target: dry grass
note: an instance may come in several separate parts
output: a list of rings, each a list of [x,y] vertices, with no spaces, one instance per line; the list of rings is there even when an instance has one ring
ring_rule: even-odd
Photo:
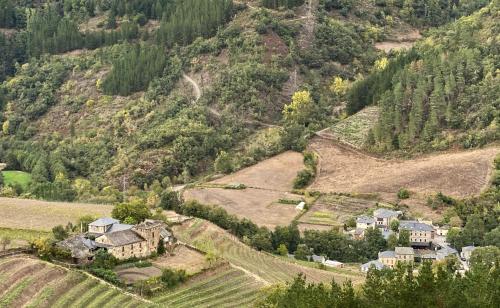
[[[173,255],[168,255],[160,257],[156,259],[152,262],[156,267],[163,268],[169,268],[173,269],[178,270],[184,269],[189,275],[198,273],[209,265],[206,261],[204,255],[194,250],[190,249],[183,245],[178,245],[175,249]]]
[[[87,215],[92,215],[96,217],[110,216],[113,206],[109,205],[74,203],[40,201],[36,200],[22,199],[0,198],[0,213],[2,213],[2,217],[0,220],[0,227],[5,228],[50,231],[55,225],[65,225],[69,222],[74,223],[82,216]]]
[[[293,181],[299,171],[304,168],[302,153],[288,151],[230,175],[225,176],[206,185],[214,184],[219,185],[238,183],[245,184],[248,188],[240,190],[217,188],[196,188],[187,190],[184,194],[185,200],[196,200],[204,204],[219,205],[231,214],[234,214],[241,218],[247,218],[259,225],[272,228],[276,226],[289,224],[299,212],[294,205],[278,204],[279,199],[287,199],[300,200],[301,196],[289,193],[293,186]]]
[[[310,147],[319,154],[321,167],[317,179],[310,189],[327,192],[364,193],[384,193],[395,194],[402,186],[419,195],[423,195],[440,191],[445,194],[456,197],[464,197],[478,194],[488,185],[493,159],[500,150],[498,146],[468,151],[453,152],[429,155],[410,160],[382,160],[367,156],[355,151],[334,144],[330,141],[317,138],[311,142]]]
[[[288,151],[249,167],[241,170],[235,173],[214,181],[214,183],[224,184],[237,183],[243,183],[248,187],[282,191],[290,191],[293,186],[293,181],[299,171],[304,168],[302,153]]]
[[[183,197],[187,200],[196,200],[204,204],[217,205],[225,209],[228,213],[233,214],[241,218],[248,218],[260,226],[265,226],[272,229],[276,226],[281,225],[288,225],[299,212],[294,205],[277,203],[280,198],[288,199],[299,200],[301,196],[290,194],[292,193],[249,188],[242,190],[237,190],[218,188],[201,188],[197,189],[191,189],[185,192]]]

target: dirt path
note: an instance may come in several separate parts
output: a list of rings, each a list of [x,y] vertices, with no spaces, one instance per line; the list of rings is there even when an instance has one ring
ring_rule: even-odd
[[[232,263],[230,263],[231,266],[242,271],[248,275],[252,277],[257,281],[262,283],[266,286],[270,285],[271,283],[254,273],[240,266],[238,266]]]
[[[184,73],[183,74],[183,79],[188,82],[193,86],[195,97],[195,103],[198,101],[201,96],[202,93],[200,88],[198,84],[189,76]]]

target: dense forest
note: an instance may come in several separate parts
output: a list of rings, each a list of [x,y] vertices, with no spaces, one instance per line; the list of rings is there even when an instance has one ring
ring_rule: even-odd
[[[377,72],[353,86],[350,93],[348,110],[356,111],[363,105],[372,101],[377,101],[381,108],[381,118],[368,138],[367,146],[378,151],[420,149],[444,149],[456,142],[467,148],[480,146],[499,138],[498,126],[500,105],[497,94],[500,90],[499,86],[498,65],[499,61],[498,42],[494,39],[498,35],[497,18],[499,9],[493,5],[471,16],[441,29],[433,31],[430,37],[416,46],[407,54],[400,56],[384,68],[382,72]]]

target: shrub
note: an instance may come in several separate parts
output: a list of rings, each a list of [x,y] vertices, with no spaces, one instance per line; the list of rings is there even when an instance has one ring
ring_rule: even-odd
[[[408,199],[410,196],[410,192],[406,189],[404,188],[400,188],[397,194],[397,195],[399,199]]]
[[[185,270],[179,270],[163,269],[162,274],[160,279],[163,284],[168,288],[172,288],[176,286],[181,283],[185,282],[187,278],[187,275]]]
[[[294,186],[292,186],[296,189],[304,188],[305,187],[311,182],[314,177],[314,175],[312,171],[308,169],[305,169],[298,172],[297,176],[294,181]]]

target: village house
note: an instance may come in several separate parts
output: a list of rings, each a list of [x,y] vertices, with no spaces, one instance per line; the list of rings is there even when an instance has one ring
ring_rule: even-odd
[[[472,252],[478,247],[472,246],[464,246],[461,251],[460,256],[462,260],[467,262],[468,264],[470,259]]]
[[[378,270],[381,270],[386,267],[383,263],[378,260],[373,260],[361,265],[361,271],[364,272],[368,272],[369,269],[373,267]]]
[[[400,262],[413,263],[415,258],[415,254],[413,248],[409,247],[395,247],[395,256],[397,261]]]
[[[446,226],[436,227],[435,230],[436,235],[441,236],[447,236],[448,232],[450,228],[448,225],[444,225]]]
[[[413,248],[409,247],[396,247],[394,251],[386,251],[380,252],[378,256],[381,263],[387,267],[394,268],[398,262],[410,263],[414,263],[414,258],[415,256]]]
[[[388,228],[390,227],[390,223],[398,218],[402,213],[401,211],[395,211],[387,209],[381,208],[376,210],[375,210],[373,214],[375,222],[376,227]]]
[[[344,263],[334,260],[327,260],[323,262],[324,265],[329,267],[338,268],[342,268],[344,267]]]
[[[375,219],[371,217],[367,216],[358,216],[356,220],[356,229],[364,229],[362,230],[372,227],[374,227],[375,223]]]
[[[433,241],[434,237],[434,230],[432,226],[421,222],[415,221],[400,221],[399,231],[406,230],[410,232],[410,238],[411,246],[424,247],[429,247]]]

